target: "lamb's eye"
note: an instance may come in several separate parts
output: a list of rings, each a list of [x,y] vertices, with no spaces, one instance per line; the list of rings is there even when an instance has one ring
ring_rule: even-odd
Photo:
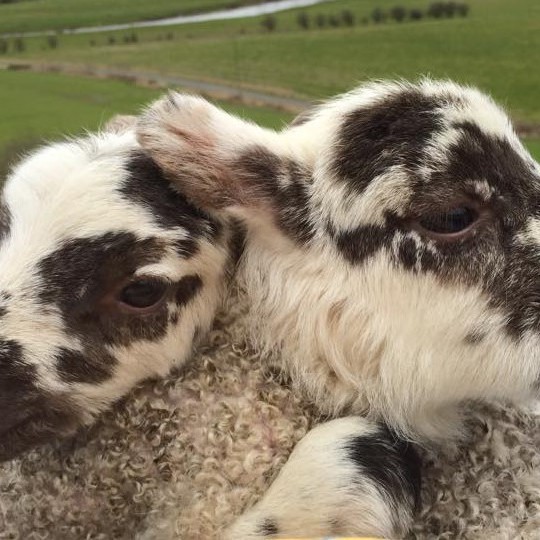
[[[465,207],[457,207],[447,211],[422,216],[418,221],[420,225],[425,231],[441,235],[454,235],[466,231],[472,224],[476,222],[479,216],[477,211],[471,208]]]
[[[167,287],[163,281],[147,278],[142,278],[131,282],[124,287],[120,292],[117,299],[124,304],[133,308],[140,309],[150,308],[160,303],[166,293]]]

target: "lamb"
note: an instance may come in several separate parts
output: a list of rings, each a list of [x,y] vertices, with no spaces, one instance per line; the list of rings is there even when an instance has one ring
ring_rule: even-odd
[[[0,459],[6,460],[52,437],[73,433],[80,425],[88,425],[102,411],[134,387],[142,379],[164,375],[189,357],[193,344],[208,330],[223,296],[229,272],[234,264],[234,229],[195,208],[171,188],[153,161],[139,148],[131,124],[115,121],[100,134],[47,146],[24,159],[9,176],[4,187],[1,207],[0,282],[0,410]]]
[[[236,264],[243,235],[235,220],[199,210],[174,188],[155,161],[136,141],[132,118],[117,118],[98,134],[46,146],[26,157],[10,174],[2,192],[0,258],[0,330],[0,460],[7,460],[54,437],[67,436],[89,423],[143,379],[162,376],[188,359],[193,347],[207,331],[223,299]],[[383,426],[361,418],[344,418],[314,429],[296,450],[267,497],[270,504],[276,504],[276,515],[259,516],[255,510],[242,517],[229,533],[234,538],[259,537],[284,532],[282,511],[306,531],[346,530],[352,520],[364,530],[392,532],[407,529],[419,490],[418,463],[413,449],[395,437]],[[311,493],[311,508],[327,506],[316,522],[298,508],[307,503],[305,492]],[[331,502],[338,493],[344,505],[339,509]]]
[[[278,134],[229,115],[199,98],[172,93],[154,104],[138,122],[138,141],[179,190],[197,207],[217,219],[235,218],[246,228],[246,244],[236,275],[252,303],[252,339],[263,355],[290,372],[298,389],[310,396],[320,409],[334,415],[353,414],[363,418],[344,418],[315,429],[312,441],[298,446],[302,458],[293,457],[264,498],[233,527],[230,537],[253,539],[290,534],[377,534],[395,537],[405,533],[415,495],[414,459],[407,457],[407,447],[396,444],[400,437],[421,443],[444,440],[462,433],[460,407],[465,401],[496,399],[519,403],[537,396],[540,371],[540,287],[537,277],[540,258],[540,168],[520,143],[506,114],[488,97],[477,90],[444,81],[424,80],[418,83],[374,82],[321,105]],[[383,447],[395,449],[385,467],[400,464],[391,489],[368,482],[369,466],[351,467],[351,441],[362,439],[362,434],[373,443],[381,434]],[[404,496],[391,500],[397,485]],[[316,463],[309,473],[302,468]]]

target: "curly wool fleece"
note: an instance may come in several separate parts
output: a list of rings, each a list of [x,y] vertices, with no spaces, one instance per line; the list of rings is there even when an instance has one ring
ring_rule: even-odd
[[[295,445],[314,423],[320,420],[311,406],[290,391],[284,378],[266,369],[244,341],[242,302],[234,302],[234,308],[219,317],[209,339],[186,369],[163,380],[143,385],[102,418],[98,424],[74,438],[36,450],[0,468],[0,539],[92,539],[185,540],[218,538],[225,527],[263,493]],[[423,506],[411,538],[540,538],[540,420],[533,414],[499,406],[476,406],[471,412],[471,438],[467,443],[424,454]]]

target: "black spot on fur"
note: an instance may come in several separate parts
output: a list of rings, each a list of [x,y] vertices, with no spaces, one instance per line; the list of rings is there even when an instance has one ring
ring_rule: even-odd
[[[195,239],[189,238],[175,240],[174,245],[176,253],[181,257],[187,259],[193,256],[198,252],[199,248],[199,243]]]
[[[414,269],[416,264],[418,260],[418,254],[417,243],[411,238],[405,238],[401,240],[398,250],[399,257],[404,267],[408,269]]]
[[[270,518],[266,518],[261,524],[259,528],[258,534],[262,536],[275,536],[279,534],[279,529],[276,520]]]
[[[476,345],[481,343],[486,337],[486,332],[478,328],[475,328],[467,333],[463,341],[468,345]]]
[[[178,307],[182,307],[189,303],[199,291],[203,285],[202,279],[197,275],[190,275],[182,278],[176,285],[175,302]]]
[[[217,238],[221,231],[221,225],[207,215],[190,204],[182,194],[175,190],[164,176],[162,171],[152,159],[141,151],[133,152],[126,166],[128,176],[120,190],[125,197],[149,210],[158,224],[164,228],[171,229],[182,227],[188,232],[190,242],[186,241],[182,244],[182,256],[188,257],[196,252],[198,247],[196,240],[202,236],[209,238]]]
[[[56,369],[61,379],[66,382],[88,383],[97,384],[106,380],[111,376],[115,361],[113,357],[101,350],[95,355],[86,354],[76,351],[62,348],[56,355],[57,360]]]
[[[6,204],[2,201],[0,204],[0,241],[7,236],[9,232],[11,224],[11,214]]]
[[[393,512],[408,511],[414,511],[419,508],[420,500],[421,476],[421,465],[419,457],[411,444],[397,437],[386,426],[381,426],[378,432],[372,435],[353,438],[345,445],[349,458],[355,462],[359,468],[362,477],[367,477],[393,504]]]
[[[309,173],[297,162],[287,159],[283,159],[264,148],[259,146],[255,146],[245,151],[235,162],[232,168],[242,176],[240,183],[247,186],[256,193],[255,197],[268,203],[276,213],[276,220],[278,225],[284,233],[301,244],[308,242],[313,237],[313,225],[310,218],[310,212],[308,186],[311,180]]]
[[[39,395],[38,390],[35,384],[37,380],[36,368],[25,361],[21,344],[14,340],[1,340],[0,345],[0,409],[2,413],[0,417],[0,433],[15,425],[26,416],[25,404],[35,400]]]
[[[337,232],[332,228],[328,226],[328,232],[334,240],[337,248],[342,254],[346,260],[353,264],[360,264],[373,255],[389,242],[392,237],[392,232],[382,227],[365,225],[367,226],[361,226],[349,231]]]
[[[362,193],[367,186],[376,176],[388,172],[389,168],[396,165],[404,165],[408,168],[416,167],[425,161],[424,151],[426,143],[436,130],[440,129],[440,114],[437,110],[438,103],[435,98],[424,96],[418,89],[407,89],[388,95],[373,104],[356,110],[347,115],[342,123],[336,147],[337,151],[333,164],[333,168],[337,178],[348,183],[358,193]]]

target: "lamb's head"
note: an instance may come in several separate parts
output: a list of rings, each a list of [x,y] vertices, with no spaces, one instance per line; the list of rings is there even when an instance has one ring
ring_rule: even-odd
[[[281,133],[268,132],[236,120],[199,100],[176,95],[157,103],[143,118],[139,127],[139,140],[198,206],[219,215],[229,213],[241,217],[248,226],[247,248],[241,271],[254,307],[259,337],[266,348],[278,348],[301,383],[324,407],[360,411],[383,417],[397,429],[434,438],[451,432],[457,404],[466,400],[498,398],[518,401],[539,391],[540,358],[540,169],[518,140],[506,115],[486,96],[476,90],[445,82],[424,81],[418,84],[372,83],[315,109]]]
[[[172,190],[155,163],[138,147],[133,130],[117,128],[110,130],[81,139],[51,145],[34,152],[13,169],[3,189],[1,212],[0,269],[0,459],[5,459],[52,436],[70,432],[93,417],[144,378],[164,374],[187,358],[194,342],[209,327],[222,294],[229,257],[230,226],[195,209],[179,193]]]

